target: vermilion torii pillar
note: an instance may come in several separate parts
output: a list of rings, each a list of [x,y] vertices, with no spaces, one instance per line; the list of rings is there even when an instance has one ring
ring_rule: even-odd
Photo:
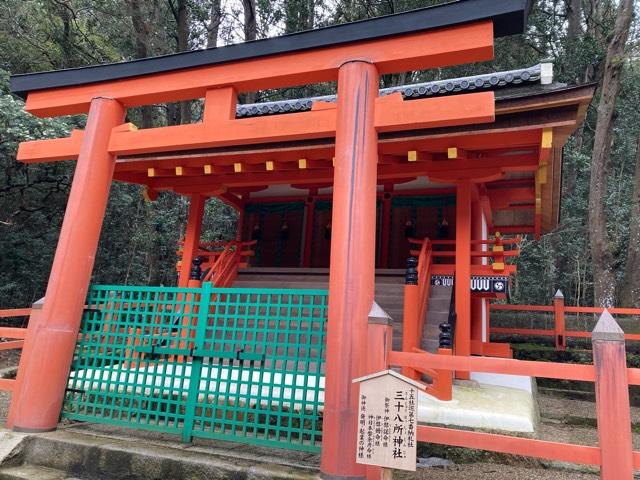
[[[377,170],[377,134],[374,123],[374,107],[379,85],[379,73],[374,65],[358,59],[340,66],[338,82],[335,159],[329,292],[326,376],[321,471],[328,478],[362,478],[365,474],[365,467],[355,463],[357,444],[358,387],[351,380],[365,374],[367,367],[368,317],[374,297],[375,273],[376,184]]]
[[[84,138],[80,149],[74,176],[50,276],[40,319],[34,331],[29,330],[30,354],[28,363],[19,367],[21,372],[19,399],[13,417],[13,430],[36,432],[56,429],[66,386],[69,370],[75,347],[110,189],[116,158],[108,152],[108,145],[112,129],[124,122],[125,108],[116,99],[99,97],[92,100],[88,115]]]

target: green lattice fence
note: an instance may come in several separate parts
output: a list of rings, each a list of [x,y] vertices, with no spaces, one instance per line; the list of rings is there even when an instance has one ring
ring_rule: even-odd
[[[321,417],[324,389],[324,353],[327,294],[325,290],[255,289],[215,289],[206,283],[201,289],[154,287],[94,286],[90,289],[62,413],[63,417],[181,434],[186,442],[193,436],[222,439],[314,451],[319,450],[321,439]]]

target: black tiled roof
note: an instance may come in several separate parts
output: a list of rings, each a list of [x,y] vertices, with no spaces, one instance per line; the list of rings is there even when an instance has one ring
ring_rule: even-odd
[[[495,38],[523,32],[529,9],[529,0],[460,0],[453,2],[406,12],[276,37],[213,48],[123,62],[63,70],[16,75],[11,77],[11,88],[13,93],[24,97],[31,91],[61,87],[76,86],[99,82],[110,81],[183,69],[224,63],[318,48],[325,48],[357,42],[413,33],[492,19]]]
[[[482,90],[492,90],[503,87],[508,87],[523,84],[532,84],[540,82],[541,72],[541,65],[539,64],[528,68],[450,79],[413,84],[381,89],[379,93],[382,96],[400,92],[405,99],[412,99],[446,95],[461,92],[470,92]],[[329,95],[308,98],[249,104],[237,105],[236,114],[238,118],[285,113],[310,110],[314,101],[336,102],[336,95]]]

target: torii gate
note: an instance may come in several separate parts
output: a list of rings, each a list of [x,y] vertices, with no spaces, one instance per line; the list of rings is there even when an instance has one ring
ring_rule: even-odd
[[[85,132],[75,132],[68,138],[21,143],[18,156],[20,161],[37,162],[77,159],[77,165],[38,328],[29,331],[25,349],[36,352],[21,377],[15,393],[20,399],[10,414],[14,430],[37,432],[56,428],[116,162],[117,156],[335,137],[333,199],[326,381],[321,469],[326,478],[361,478],[366,474],[363,466],[356,464],[357,390],[351,379],[367,375],[367,317],[374,298],[376,183],[381,174],[393,178],[400,166],[378,166],[378,133],[487,122],[494,119],[494,93],[484,92],[404,102],[400,94],[377,98],[380,75],[492,59],[494,37],[522,32],[527,0],[469,0],[404,14],[229,47],[92,68],[13,77],[13,90],[26,96],[26,110],[41,117],[88,113]],[[289,116],[235,119],[237,93],[338,80],[337,104],[316,104],[311,111]],[[123,121],[128,107],[204,98],[204,115],[201,123],[139,130]],[[460,176],[460,165],[438,166],[425,162],[421,168],[442,170],[440,179],[458,184],[458,216],[469,217],[475,169]],[[204,177],[184,182],[194,193],[221,196],[226,193],[224,171],[213,179]],[[457,283],[460,323],[469,326],[469,267]],[[234,173],[246,174],[246,183],[275,181],[279,172],[272,167],[270,171]],[[481,172],[484,177],[500,173],[504,162],[487,160]],[[458,261],[470,263],[468,242],[457,245]],[[468,345],[462,345],[458,354],[468,354]],[[310,170],[299,175],[319,175]]]

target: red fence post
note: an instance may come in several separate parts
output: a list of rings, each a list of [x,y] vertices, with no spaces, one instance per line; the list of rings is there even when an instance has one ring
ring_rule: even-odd
[[[593,354],[596,376],[595,386],[598,433],[601,452],[601,480],[620,480],[633,478],[633,447],[632,443],[628,380],[624,333],[609,312],[605,309],[592,333]]]
[[[565,311],[565,307],[564,296],[561,290],[558,289],[554,297],[553,303],[554,309],[554,318],[555,346],[557,351],[566,351],[566,342]]]

